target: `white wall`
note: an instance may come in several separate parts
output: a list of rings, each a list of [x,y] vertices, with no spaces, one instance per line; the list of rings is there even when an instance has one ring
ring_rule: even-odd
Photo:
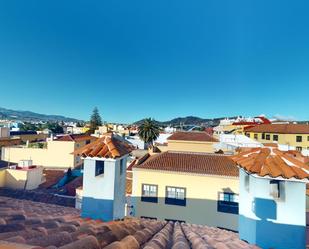
[[[284,181],[280,182],[280,187],[283,192],[281,192],[281,197],[279,200],[275,200],[277,207],[277,216],[276,220],[270,220],[276,223],[286,224],[293,225],[297,225],[306,226],[306,194],[305,196],[306,187],[305,183],[300,182]],[[254,213],[252,205],[254,198],[258,198],[274,200],[270,193],[270,180],[263,178],[257,178],[250,175],[249,179],[249,193],[245,188],[245,177],[246,173],[242,170],[240,170],[240,198],[239,200],[241,204],[239,208],[239,214],[251,219],[260,220]]]
[[[99,199],[110,200],[114,200],[114,193],[113,188],[114,190],[115,176],[115,159],[102,159],[98,158],[94,159],[90,158],[84,158],[84,168],[83,193],[83,197],[90,197]],[[101,160],[105,161],[104,168],[104,174],[95,177],[95,160]]]

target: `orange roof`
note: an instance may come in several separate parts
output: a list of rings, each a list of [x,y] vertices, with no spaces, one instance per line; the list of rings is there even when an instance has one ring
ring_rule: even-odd
[[[262,177],[267,176],[274,178],[281,177],[287,179],[298,179],[300,180],[309,179],[309,166],[303,163],[303,162],[296,158],[288,152],[284,152],[279,150],[275,148],[254,148],[242,152],[237,155],[231,157],[239,166],[248,172]]]
[[[219,141],[207,133],[205,132],[200,132],[194,131],[190,132],[186,132],[180,131],[182,132],[177,132],[166,139],[169,140],[176,140],[187,141],[191,141],[210,142],[217,142]]]
[[[132,150],[131,146],[127,143],[118,139],[115,138],[112,134],[108,134],[87,145],[84,146],[74,151],[74,154],[80,156],[85,157],[89,157],[114,158],[121,157],[125,155],[130,153]]]
[[[262,124],[250,128],[244,129],[248,132],[262,132],[271,133],[290,134],[309,134],[309,125],[307,124]]]
[[[203,174],[211,175],[230,176],[238,177],[239,171],[235,163],[227,156],[219,154],[198,153],[186,152],[182,152],[168,151],[163,153],[157,154],[150,157],[144,162],[140,164],[135,164],[132,168],[140,168],[154,170],[170,171]]]

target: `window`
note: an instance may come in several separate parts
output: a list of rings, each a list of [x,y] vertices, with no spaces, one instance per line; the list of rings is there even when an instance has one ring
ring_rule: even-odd
[[[103,174],[104,174],[104,161],[99,161],[98,159],[95,163],[95,176],[97,176]]]
[[[266,140],[270,140],[270,134],[266,134]]]
[[[165,204],[175,205],[186,206],[186,189],[184,188],[179,187],[175,187],[167,186],[166,189],[166,193]]]
[[[250,189],[250,178],[249,174],[246,174],[245,177],[245,187],[246,191],[249,191]]]
[[[302,136],[296,136],[296,142],[302,142]]]
[[[250,133],[245,133],[246,136],[250,138]]]
[[[280,197],[280,182],[277,180],[271,180],[270,183],[270,195],[275,199],[279,199]]]
[[[90,144],[91,141],[90,140],[86,140],[85,144]]]
[[[142,194],[141,201],[148,202],[152,202],[157,203],[158,201],[158,196],[157,198],[158,191],[158,187],[157,185],[143,184],[142,185]]]
[[[121,159],[120,162],[120,175],[122,175],[124,170],[124,159]]]
[[[297,151],[302,151],[302,147],[298,146],[296,148]]]
[[[309,141],[309,136],[307,136],[307,141]]]
[[[273,141],[278,141],[278,135],[273,135]]]
[[[262,133],[262,139],[265,139],[265,133]]]
[[[258,134],[254,134],[254,139],[257,140],[258,140]]]
[[[238,195],[233,193],[221,192],[219,194],[219,199],[217,203],[217,211],[220,212],[236,214],[238,214]]]

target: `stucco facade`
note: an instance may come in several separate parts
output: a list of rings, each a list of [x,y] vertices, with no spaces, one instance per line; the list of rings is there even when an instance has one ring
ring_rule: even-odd
[[[206,225],[225,228],[238,231],[238,214],[218,212],[218,201],[219,193],[228,192],[238,194],[239,188],[238,177],[234,177],[207,175],[187,173],[161,171],[144,169],[139,169],[133,168],[133,187],[132,200],[134,217],[149,217],[161,220],[180,220],[190,223]],[[186,206],[169,205],[165,204],[166,190],[167,186],[181,187],[186,189]],[[158,203],[144,202],[141,200],[142,192],[142,184],[150,184],[158,186]]]
[[[40,165],[45,167],[58,168],[64,168],[75,167],[82,163],[82,161],[80,157],[72,154],[76,148],[81,147],[85,145],[85,141],[81,141],[77,142],[73,141],[59,141],[56,140],[52,141],[47,141],[47,148],[28,148],[24,146],[8,147],[2,148],[2,160],[13,162],[18,162],[21,160],[32,160],[34,165]]]
[[[99,219],[107,221],[124,218],[125,210],[125,202],[126,166],[127,155],[123,157],[115,159],[97,158],[84,158],[84,173],[82,197],[82,217],[89,217],[95,219]],[[104,161],[104,173],[96,176],[96,161]]]
[[[177,151],[196,152],[200,152],[213,153],[214,151],[214,142],[210,142],[190,141],[172,140],[168,140],[168,145],[166,150]]]
[[[255,177],[251,175],[247,175],[243,170],[240,170],[239,221],[239,230],[240,238],[263,248],[290,249],[304,249],[305,245],[306,237],[305,233],[306,229],[306,196],[305,198],[306,185],[304,182],[286,181],[280,181],[280,198],[274,198],[270,193],[270,183],[271,179]],[[283,238],[282,234],[288,235]]]
[[[298,149],[299,150],[303,150],[308,149],[309,151],[309,134],[283,134],[277,133],[263,132],[265,133],[259,132],[246,132],[247,135],[252,139],[254,139],[262,143],[272,143],[274,142],[279,144],[292,146]],[[300,143],[298,139],[297,141],[297,137],[301,137],[301,141]]]
[[[30,190],[35,189],[42,183],[43,177],[43,168],[41,167],[36,167],[36,168],[24,170],[16,169],[4,169],[0,170],[0,187],[5,187],[13,189],[25,189]]]

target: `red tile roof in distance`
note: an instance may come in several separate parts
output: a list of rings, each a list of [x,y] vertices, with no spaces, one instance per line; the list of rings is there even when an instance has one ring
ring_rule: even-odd
[[[309,125],[307,124],[262,124],[249,128],[245,128],[245,131],[250,132],[270,133],[289,134],[309,134]]]
[[[98,139],[96,137],[84,134],[68,134],[70,135],[65,135],[58,138],[56,141],[74,141],[76,142],[88,140],[94,140]]]
[[[138,168],[154,170],[168,171],[181,172],[203,174],[212,175],[229,176],[238,177],[239,171],[235,163],[228,156],[216,154],[181,152],[170,151],[152,156],[142,164],[133,166],[133,169]]]
[[[86,157],[91,157],[110,158],[114,158],[121,157],[125,155],[130,153],[132,151],[132,147],[127,143],[116,138],[111,134],[106,134],[106,135],[89,144],[82,147],[74,151],[74,154],[79,156]]]
[[[249,173],[254,174],[263,177],[267,176],[272,178],[276,178],[280,177],[286,179],[295,179],[302,180],[309,179],[309,166],[305,164],[300,160],[290,153],[281,151],[275,148],[254,148],[242,152],[237,155],[231,157],[232,160]]]
[[[200,132],[194,131],[190,132],[186,132],[180,131],[182,132],[177,132],[170,136],[167,140],[172,140],[189,141],[208,142],[217,142],[219,141],[207,133],[205,132]]]

